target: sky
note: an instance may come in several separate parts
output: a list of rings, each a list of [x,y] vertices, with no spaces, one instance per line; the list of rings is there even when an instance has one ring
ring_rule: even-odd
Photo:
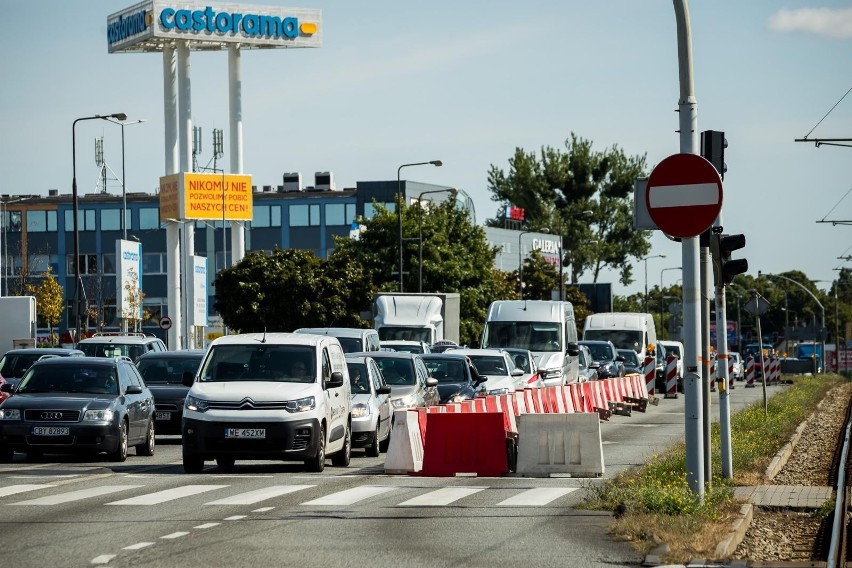
[[[502,204],[492,201],[486,178],[491,165],[507,170],[516,147],[532,153],[547,147],[563,149],[572,132],[603,150],[617,145],[629,155],[646,156],[650,168],[680,150],[677,109],[679,95],[677,41],[673,3],[665,0],[542,0],[526,3],[492,0],[409,2],[335,0],[292,2],[264,1],[247,4],[322,9],[322,48],[242,52],[244,167],[256,186],[279,185],[284,172],[301,172],[304,185],[311,185],[315,171],[332,171],[338,188],[354,188],[357,181],[394,180],[400,164],[440,159],[445,165],[404,168],[403,179],[462,188],[473,198],[478,224],[496,215]],[[852,228],[823,221],[852,221],[852,149],[795,142],[795,138],[852,138],[852,8],[848,0],[694,0],[689,3],[698,130],[724,130],[728,142],[722,216],[725,233],[745,233],[748,245],[736,257],[747,257],[752,275],[800,270],[813,280],[833,280],[852,252]],[[106,17],[132,5],[134,1],[3,0],[5,31],[0,37],[0,77],[0,168],[4,183],[0,194],[22,195],[72,192],[72,122],[79,117],[122,112],[146,122],[124,126],[126,190],[153,193],[164,170],[162,56],[158,54],[107,54]],[[192,125],[202,127],[201,166],[211,165],[213,128],[225,130],[224,164],[228,164],[227,52],[191,53]],[[76,175],[80,195],[99,192],[93,140],[103,135],[105,160],[111,171],[108,192],[121,193],[121,127],[89,120],[76,125]],[[598,282],[610,282],[619,296],[679,282],[682,247],[655,230],[648,261],[633,260],[634,283],[622,286],[615,271],[604,271]]]

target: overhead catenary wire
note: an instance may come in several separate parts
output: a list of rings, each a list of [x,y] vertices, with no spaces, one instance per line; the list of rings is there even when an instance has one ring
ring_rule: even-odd
[[[852,191],[852,186],[847,191],[829,211],[823,217],[819,222],[831,222],[826,219],[839,205]]]
[[[814,126],[804,137],[806,139],[840,103],[851,91],[852,93],[852,86],[829,110]]]

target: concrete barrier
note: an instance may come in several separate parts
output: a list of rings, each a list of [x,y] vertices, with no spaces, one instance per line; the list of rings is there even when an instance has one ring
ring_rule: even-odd
[[[604,466],[599,416],[595,414],[575,413],[569,414],[522,415],[519,420],[518,461],[516,469],[517,475],[534,477],[555,474],[569,474],[582,477],[596,477],[604,474]]]
[[[405,474],[419,472],[423,466],[423,442],[418,412],[401,409],[394,412],[393,428],[384,466],[385,473],[392,474]],[[442,414],[434,414],[438,416]]]

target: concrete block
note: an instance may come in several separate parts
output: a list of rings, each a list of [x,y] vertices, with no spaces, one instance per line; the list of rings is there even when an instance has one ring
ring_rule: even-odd
[[[547,476],[551,474],[570,474],[583,477],[595,477],[603,475],[604,469],[600,424],[598,414],[573,413],[575,414],[526,414],[519,417],[519,430],[517,475],[525,476]]]

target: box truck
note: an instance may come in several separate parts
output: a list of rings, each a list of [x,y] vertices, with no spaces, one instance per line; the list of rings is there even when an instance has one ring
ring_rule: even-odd
[[[37,329],[36,298],[32,296],[5,296],[0,298],[0,317],[4,323],[0,328],[0,356],[10,349],[36,347],[36,335]]]
[[[438,341],[449,340],[458,343],[460,339],[460,294],[454,293],[375,293],[373,303],[373,322],[381,340],[407,340],[422,341],[431,345]]]

